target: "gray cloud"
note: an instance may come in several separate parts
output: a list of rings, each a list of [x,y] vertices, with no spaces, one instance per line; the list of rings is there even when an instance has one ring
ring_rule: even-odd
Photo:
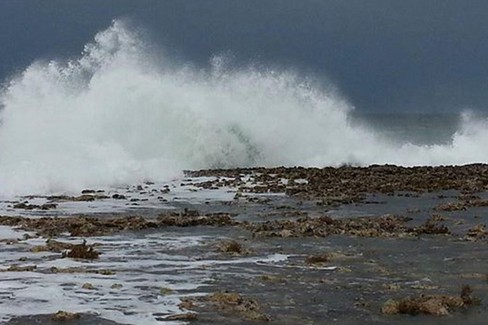
[[[90,40],[97,31],[108,26],[113,18],[126,17],[147,29],[153,39],[183,59],[204,65],[214,53],[231,52],[238,62],[258,62],[292,67],[330,78],[360,111],[387,112],[410,111],[414,112],[455,111],[467,107],[483,110],[488,109],[488,66],[485,58],[488,48],[488,1],[427,0],[369,0],[168,0],[106,0],[80,1],[58,0],[2,0],[0,4],[0,78],[19,71],[36,58],[62,57],[79,53],[84,43]]]

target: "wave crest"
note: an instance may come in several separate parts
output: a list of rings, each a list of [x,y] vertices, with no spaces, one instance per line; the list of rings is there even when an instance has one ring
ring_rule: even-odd
[[[228,69],[222,57],[213,58],[210,71],[175,66],[170,60],[159,57],[157,61],[153,60],[140,36],[130,32],[123,22],[115,21],[112,26],[96,35],[94,42],[87,45],[79,59],[68,61],[35,62],[5,88],[0,98],[2,125],[0,129],[0,181],[2,194],[13,194],[76,191],[86,187],[109,186],[132,183],[147,179],[167,179],[179,175],[182,170],[219,167],[295,165],[314,166],[338,165],[348,163],[363,165],[375,163],[393,163],[403,165],[427,165],[487,162],[488,154],[484,150],[486,135],[486,121],[473,123],[471,119],[466,120],[463,128],[454,135],[452,144],[431,146],[399,145],[382,139],[372,131],[348,124],[350,105],[340,97],[293,73],[253,68]]]

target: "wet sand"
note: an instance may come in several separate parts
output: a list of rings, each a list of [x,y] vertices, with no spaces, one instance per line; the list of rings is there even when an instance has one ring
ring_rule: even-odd
[[[28,197],[5,202],[4,210],[9,216],[0,217],[2,228],[2,279],[0,312],[6,324],[54,324],[53,315],[57,310],[79,313],[79,318],[63,321],[67,324],[246,324],[253,323],[298,324],[325,324],[335,322],[342,324],[438,324],[483,324],[488,314],[485,305],[488,300],[488,232],[486,228],[488,207],[488,165],[470,165],[457,167],[439,167],[403,168],[391,166],[351,167],[316,169],[294,168],[218,170],[189,172],[177,185],[164,185],[150,182],[121,189],[100,191],[88,189],[78,195],[50,197]],[[437,298],[418,308],[401,308],[392,313],[387,307],[396,304],[406,305],[414,299]],[[73,247],[82,245],[96,254],[72,258]],[[467,297],[460,294],[464,285],[472,290]],[[18,305],[33,306],[28,312]],[[47,286],[53,296],[45,295]]]

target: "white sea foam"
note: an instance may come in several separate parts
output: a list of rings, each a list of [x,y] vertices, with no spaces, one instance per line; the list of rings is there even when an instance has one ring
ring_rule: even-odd
[[[288,256],[280,254],[227,259],[218,258],[218,253],[202,255],[198,250],[190,250],[205,243],[211,243],[220,238],[205,236],[196,236],[179,232],[177,236],[173,233],[158,232],[146,234],[132,234],[90,238],[88,244],[97,243],[97,248],[102,254],[99,259],[90,262],[63,258],[60,253],[45,252],[37,253],[31,251],[34,246],[45,244],[45,238],[34,238],[11,245],[0,254],[2,277],[0,284],[0,324],[12,318],[24,316],[55,313],[59,310],[88,313],[123,324],[161,324],[160,320],[170,315],[182,313],[178,305],[182,297],[205,294],[205,288],[215,275],[229,272],[239,277],[253,277],[263,273],[262,264],[269,266],[287,265]],[[68,268],[79,268],[93,271],[102,269],[111,270],[114,274],[99,274],[87,272],[61,273],[52,273],[53,266],[59,269]],[[7,270],[10,265],[30,266],[35,265],[36,269],[31,272],[11,272]],[[66,242],[81,243],[81,238],[62,237],[57,239]],[[83,288],[84,283],[89,283],[93,288]],[[246,272],[237,272],[236,268],[245,268]],[[180,324],[183,322],[164,322],[164,324]],[[247,270],[252,265],[253,272]]]
[[[485,149],[488,130],[486,121],[474,122],[468,117],[449,145],[422,146],[409,144],[399,145],[389,139],[382,139],[372,131],[348,124],[348,115],[351,109],[347,102],[332,92],[292,73],[254,68],[234,69],[223,64],[221,59],[215,58],[211,69],[203,71],[175,64],[166,58],[150,54],[141,37],[129,31],[122,22],[115,21],[112,26],[96,35],[94,42],[87,45],[79,58],[68,61],[35,62],[7,84],[0,97],[1,114],[0,143],[0,193],[4,195],[72,191],[78,191],[82,188],[136,183],[144,179],[165,180],[181,175],[181,170],[216,167],[295,165],[316,166],[338,165],[346,163],[365,165],[376,163],[391,163],[403,165],[431,165],[488,162],[488,153]]]

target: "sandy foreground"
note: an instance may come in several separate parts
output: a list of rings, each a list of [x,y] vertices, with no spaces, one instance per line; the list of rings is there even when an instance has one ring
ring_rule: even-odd
[[[391,166],[324,168],[294,168],[210,170],[188,172],[184,179],[165,183],[148,182],[117,189],[86,189],[76,195],[34,196],[11,199],[1,202],[0,233],[0,324],[146,324],[330,324],[439,324],[483,324],[488,316],[485,305],[488,300],[488,231],[486,227],[488,207],[488,165],[468,165],[455,167],[428,167],[406,168]]]

